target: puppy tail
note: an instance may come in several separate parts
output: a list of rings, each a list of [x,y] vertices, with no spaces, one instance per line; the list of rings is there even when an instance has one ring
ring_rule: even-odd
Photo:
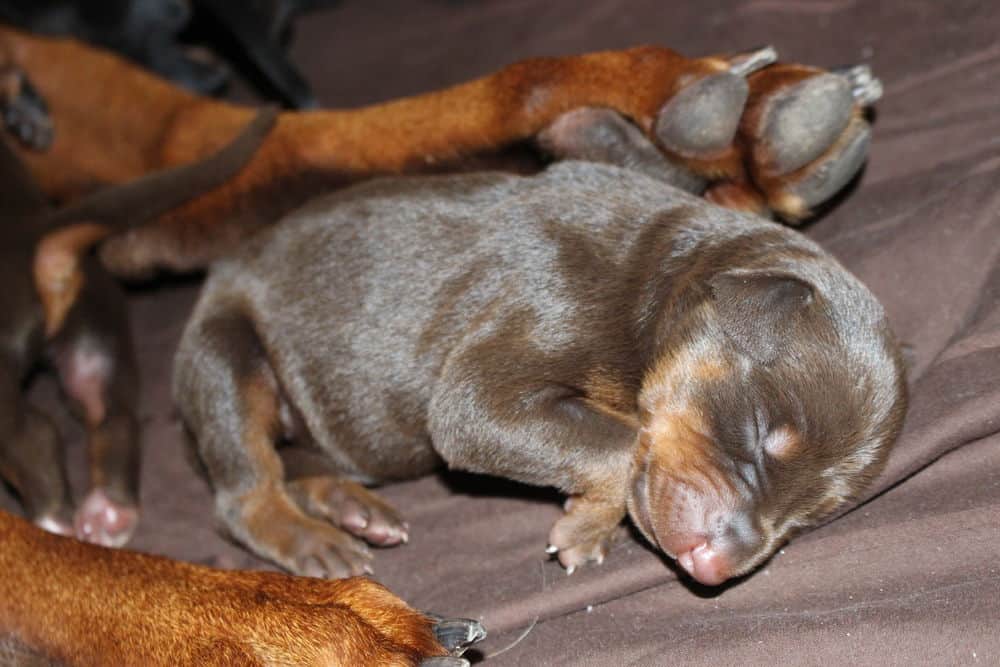
[[[202,161],[157,172],[124,185],[106,188],[51,214],[46,221],[47,232],[37,244],[34,261],[34,279],[44,310],[47,336],[51,337],[57,333],[83,286],[82,257],[96,244],[109,235],[152,220],[203,193],[215,189],[231,179],[251,160],[276,122],[278,110],[272,106],[261,110],[240,134],[224,148]]]

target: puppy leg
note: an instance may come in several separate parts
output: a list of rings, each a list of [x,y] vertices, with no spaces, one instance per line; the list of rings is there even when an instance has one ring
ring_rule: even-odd
[[[130,539],[138,522],[138,488],[141,456],[136,402],[138,383],[135,357],[131,342],[124,292],[92,259],[86,263],[86,279],[81,298],[69,313],[64,327],[50,344],[49,354],[58,370],[62,386],[74,409],[87,429],[90,479],[88,493],[76,512],[74,522],[76,536],[81,540],[119,548]]]
[[[325,475],[304,478],[288,482],[285,487],[294,501],[309,515],[327,520],[346,531],[376,546],[391,546],[408,541],[408,525],[400,516],[395,509],[376,494],[356,482],[333,475]]]
[[[626,502],[636,430],[629,418],[596,402],[584,387],[573,389],[562,386],[540,387],[529,378],[506,377],[503,385],[477,382],[491,354],[503,358],[503,369],[531,368],[531,363],[517,363],[518,352],[492,341],[480,350],[467,351],[460,356],[475,361],[446,364],[447,370],[431,400],[429,426],[435,447],[450,467],[506,477],[531,484],[554,485],[572,496],[566,515],[557,522],[550,533],[548,553],[555,554],[569,572],[587,561],[601,562],[626,512]]]
[[[0,361],[0,476],[14,487],[25,509],[26,514],[33,522],[49,531],[66,535],[72,534],[72,503],[64,468],[61,444],[54,426],[45,416],[25,403],[21,395],[21,374],[16,364]]]
[[[312,576],[343,577],[371,571],[371,554],[362,542],[326,522],[307,516],[289,496],[283,485],[284,470],[274,444],[280,428],[280,399],[277,381],[251,324],[235,309],[223,310],[206,319],[194,320],[186,333],[176,361],[174,394],[185,420],[193,432],[202,459],[214,488],[217,515],[232,535],[262,557],[267,558],[293,572]]]
[[[285,473],[287,492],[302,510],[311,516],[329,521],[340,528],[377,546],[389,546],[408,541],[409,526],[400,516],[395,509],[376,494],[359,484],[343,477],[331,459],[315,449],[303,446],[291,446],[287,445],[278,450]]]
[[[322,665],[370,665],[408,667],[420,665],[469,665],[458,658],[435,663],[449,654],[455,656],[486,635],[480,623],[461,619],[442,619],[418,612],[373,580],[361,577],[333,582],[299,578],[273,572],[218,570],[125,550],[113,550],[49,535],[6,513],[0,512],[0,624],[0,661],[14,653],[12,660],[40,659],[27,664],[54,664],[143,666]],[[8,636],[16,642],[13,651],[3,645]]]

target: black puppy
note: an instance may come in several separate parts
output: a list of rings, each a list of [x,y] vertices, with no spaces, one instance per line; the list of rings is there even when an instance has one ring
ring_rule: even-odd
[[[103,0],[99,2],[84,0],[0,0],[0,19],[23,29],[46,34],[70,36],[114,51],[194,91],[205,94],[219,93],[229,80],[229,69],[201,54],[193,56],[189,41],[206,43],[248,72],[255,83],[293,108],[310,108],[318,105],[308,84],[285,54],[293,20],[297,15],[336,4],[337,0],[250,0],[243,2],[229,2],[222,0]]]
[[[532,177],[493,174],[382,180],[361,185],[310,204],[215,267],[183,336],[176,360],[174,394],[214,484],[217,513],[232,535],[256,552],[296,573],[342,577],[371,569],[365,541],[383,546],[407,541],[407,525],[391,507],[361,485],[425,474],[440,465],[554,487],[570,495],[565,514],[549,532],[549,548],[568,569],[604,557],[610,537],[627,512],[644,535],[704,584],[716,584],[755,568],[794,532],[840,509],[879,472],[900,428],[905,406],[904,370],[882,309],[870,292],[823,250],[794,231],[755,217],[721,209],[637,171],[570,161]],[[572,127],[555,141],[607,142],[605,157],[623,153],[618,140],[635,141],[636,129],[621,125],[575,135]],[[282,443],[324,454],[330,470],[287,471],[282,463]],[[643,162],[642,151],[628,150],[629,161]]]
[[[137,379],[123,290],[100,266],[95,258],[80,254],[103,235],[156,216],[229,179],[249,160],[273,123],[275,112],[266,110],[227,148],[205,161],[154,174],[127,185],[102,191],[61,210],[53,210],[13,150],[0,138],[0,201],[4,202],[0,232],[0,311],[4,314],[0,329],[0,475],[16,489],[30,518],[45,529],[110,546],[120,546],[130,538],[138,518],[139,447],[136,413]],[[74,410],[87,427],[90,462],[90,491],[75,512],[67,484],[56,430],[46,416],[25,402],[21,393],[32,372],[45,363],[54,366]],[[9,66],[0,67],[0,112],[10,133],[34,149],[45,148],[53,130],[41,102],[33,93],[23,73]],[[43,298],[36,280],[44,282],[51,298]]]

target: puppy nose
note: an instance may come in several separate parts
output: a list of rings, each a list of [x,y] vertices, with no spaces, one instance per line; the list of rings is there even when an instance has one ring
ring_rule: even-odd
[[[678,554],[676,558],[678,564],[696,580],[704,585],[713,586],[721,584],[732,576],[732,566],[727,556],[721,551],[706,541],[701,543],[689,550]]]

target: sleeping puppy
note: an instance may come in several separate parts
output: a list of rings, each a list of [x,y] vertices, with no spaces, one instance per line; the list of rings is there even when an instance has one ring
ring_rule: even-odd
[[[175,357],[174,395],[214,486],[216,513],[233,536],[258,554],[296,573],[335,577],[370,571],[370,545],[405,543],[409,526],[395,510],[362,485],[428,474],[440,465],[558,488],[569,496],[565,513],[550,530],[548,547],[568,570],[604,558],[611,536],[627,513],[644,536],[703,584],[714,585],[753,570],[795,532],[843,508],[880,470],[901,426],[905,405],[903,367],[883,310],[869,291],[821,248],[796,232],[759,218],[722,209],[635,170],[571,160],[530,177],[494,173],[372,181],[316,201],[260,235],[213,269]],[[324,455],[324,467],[302,470],[284,465],[305,450]],[[555,141],[572,144],[573,128]]]

